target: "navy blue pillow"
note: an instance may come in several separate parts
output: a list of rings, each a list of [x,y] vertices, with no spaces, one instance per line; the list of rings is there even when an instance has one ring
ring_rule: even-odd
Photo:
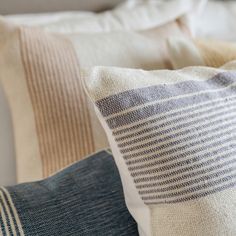
[[[45,180],[17,185],[12,187],[1,188],[0,195],[0,235],[32,235],[43,236],[48,235],[65,236],[70,235],[113,236],[129,236],[138,235],[137,227],[135,222],[126,207],[123,195],[122,187],[119,174],[114,162],[112,155],[106,151],[102,151],[65,169],[59,173]]]

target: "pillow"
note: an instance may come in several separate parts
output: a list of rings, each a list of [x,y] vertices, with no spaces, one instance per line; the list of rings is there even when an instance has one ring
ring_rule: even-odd
[[[168,47],[172,65],[175,69],[182,68],[186,66],[193,66],[204,65],[212,67],[219,67],[223,65],[228,62],[236,59],[236,44],[231,42],[227,42],[215,40],[210,40],[196,39],[196,40],[184,38],[177,38],[173,37],[173,38],[168,39]]]
[[[85,32],[89,33],[115,31],[121,30],[125,31],[139,29],[145,29],[164,24],[175,19],[178,16],[184,15],[188,13],[188,18],[193,15],[191,9],[196,9],[198,2],[194,1],[190,1],[186,4],[183,0],[171,1],[167,3],[160,1],[133,1],[131,0],[119,6],[113,10],[102,13],[84,12],[68,12],[56,13],[33,14],[9,16],[4,16],[4,18],[17,24],[39,26],[48,31],[67,33],[72,33]],[[1,158],[0,163],[0,185],[16,184],[15,155],[14,142],[12,132],[13,128],[11,122],[8,103],[6,102],[5,93],[2,92],[2,88],[0,88],[0,96],[1,100],[0,105],[0,154]],[[26,178],[26,180],[33,180],[30,178]],[[185,22],[189,22],[189,18],[188,20],[183,21]],[[175,11],[173,11],[173,3]]]
[[[187,14],[188,18],[194,18],[194,14],[200,7],[205,0],[198,1],[192,0],[188,1],[180,0],[173,0],[166,2],[161,0],[155,1],[143,1],[145,0],[134,1],[130,0],[125,2],[112,10],[100,13],[84,12],[68,12],[44,14],[39,14],[15,15],[5,16],[5,18],[14,23],[31,26],[39,26],[50,32],[72,33],[79,32],[87,33],[116,31],[143,30],[161,25],[162,25],[179,17]],[[189,25],[190,21],[187,22]]]
[[[183,17],[156,28],[138,32],[117,32],[89,34],[76,34],[64,35],[47,33],[37,28],[19,27],[1,20],[0,27],[1,36],[0,41],[1,48],[0,61],[0,78],[9,102],[13,120],[16,148],[17,176],[18,182],[37,180],[48,176],[58,170],[84,157],[89,154],[108,146],[107,140],[94,114],[93,108],[86,98],[82,89],[80,75],[84,68],[96,65],[115,65],[123,67],[129,67],[150,69],[157,68],[168,68],[170,63],[166,48],[165,39],[171,35],[180,35],[184,36],[188,35]],[[79,70],[78,61],[80,65]]]
[[[236,235],[236,117],[236,89],[236,62],[222,68],[218,69],[207,67],[190,67],[179,70],[173,70],[145,71],[141,70],[110,67],[96,67],[87,73],[84,79],[85,89],[95,105],[98,116],[106,132],[122,180],[127,206],[139,226],[140,235],[182,236],[203,235]]]
[[[22,184],[10,187],[0,187],[0,235],[36,235],[40,236],[51,235],[108,235],[112,235],[133,236],[138,235],[136,224],[126,207],[119,175],[112,156],[108,151],[100,151],[86,159],[67,168],[50,178],[37,182]]]

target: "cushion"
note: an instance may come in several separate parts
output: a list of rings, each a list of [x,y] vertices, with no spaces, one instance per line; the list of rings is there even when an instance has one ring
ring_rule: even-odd
[[[120,31],[107,33],[85,34],[75,34],[65,35],[48,33],[38,28],[18,26],[1,21],[0,26],[1,37],[0,42],[1,47],[0,62],[0,78],[9,101],[13,122],[16,147],[17,169],[17,180],[21,182],[41,179],[76,161],[81,159],[89,154],[108,146],[106,137],[97,120],[90,102],[86,98],[82,89],[80,75],[84,68],[91,67],[95,65],[115,65],[123,67],[143,68],[147,69],[171,67],[165,41],[171,35],[189,35],[185,22],[185,16],[158,27],[138,32],[128,32]]]
[[[97,67],[87,72],[84,78],[85,89],[93,102],[102,125],[105,130],[121,176],[127,205],[134,218],[139,225],[140,235],[181,236],[204,235],[236,235],[236,229],[236,125],[236,105],[235,101],[236,95],[236,61],[218,69],[207,67],[188,67],[181,70],[169,70],[149,71],[111,67]]]
[[[187,2],[183,0],[173,0],[166,2],[160,0],[156,1],[146,1],[142,0],[136,1],[130,0],[132,1],[127,1],[111,10],[99,13],[78,11],[76,12],[63,12],[55,13],[33,14],[7,15],[5,18],[13,23],[31,26],[39,26],[44,29],[51,32],[71,33],[82,32],[87,33],[117,31],[142,30],[155,27],[159,25],[162,25],[179,17],[179,16],[187,14],[189,18],[195,18],[194,14],[203,0],[197,2],[193,0]]]
[[[173,38],[168,39],[168,47],[172,65],[175,69],[181,68],[187,66],[193,66],[204,65],[212,67],[219,67],[232,60],[236,60],[236,44],[231,42],[222,41],[209,39],[207,40],[201,39],[197,39],[177,38],[173,37]]]
[[[1,235],[23,235],[27,236],[36,235],[40,236],[51,235],[61,235],[65,236],[70,235],[105,235],[109,236],[112,235],[133,236],[138,235],[136,224],[126,207],[119,175],[112,156],[108,151],[100,151],[84,160],[73,165],[63,170],[50,178],[37,182],[33,182],[7,187],[0,188],[0,231]]]
[[[126,2],[112,10],[101,13],[87,12],[65,12],[55,13],[33,14],[18,15],[4,16],[4,18],[14,23],[22,25],[38,26],[44,30],[63,33],[73,33],[84,32],[89,33],[100,32],[138,30],[150,28],[165,24],[179,16],[188,13],[188,18],[193,15],[191,9],[196,7],[195,1],[190,1],[186,4],[181,0],[173,1],[169,1],[168,4],[161,1],[131,1]],[[0,181],[0,185],[7,185],[16,183],[15,153],[12,122],[10,115],[10,108],[2,88],[2,85],[0,81],[0,131]],[[175,11],[172,10],[173,3]],[[33,180],[30,178],[26,178],[26,180]]]

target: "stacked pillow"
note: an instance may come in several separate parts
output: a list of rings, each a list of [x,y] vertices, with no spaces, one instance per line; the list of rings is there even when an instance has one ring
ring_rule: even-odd
[[[120,177],[112,156],[108,151],[101,151],[88,158],[67,168],[53,176],[42,181],[22,184],[10,187],[0,188],[0,235],[34,236],[32,235],[43,236],[47,235],[54,236],[70,236],[74,235],[79,236],[92,236],[96,235],[113,236],[138,236],[137,225],[128,211],[125,205]]]
[[[198,39],[192,40],[194,39],[181,38],[177,38],[173,37],[173,38],[168,39],[168,45],[169,53],[171,61],[173,68],[181,68],[187,66],[196,65],[194,66],[200,65],[204,65],[214,67],[219,67],[223,65],[228,62],[236,59],[236,43],[230,42],[208,39],[209,40]]]
[[[9,102],[13,120],[16,149],[17,178],[18,182],[37,180],[48,176],[66,166],[98,150],[108,146],[106,137],[95,115],[91,104],[86,97],[82,88],[81,77],[85,68],[97,65],[116,66],[148,69],[163,68],[171,68],[169,55],[166,47],[165,40],[172,35],[183,37],[189,37],[188,19],[186,11],[195,6],[195,1],[191,1],[186,5],[181,1],[171,1],[167,6],[175,6],[178,14],[161,23],[160,18],[156,27],[139,31],[116,31],[108,33],[78,33],[63,35],[55,33],[48,33],[38,28],[33,28],[25,26],[18,26],[1,20],[0,25],[1,36],[0,41],[1,48],[0,61],[0,78]],[[158,5],[154,8],[146,7],[147,13],[156,7],[163,15],[165,9],[170,9],[163,3]],[[145,11],[143,5],[139,10]]]
[[[85,88],[95,106],[99,118],[105,130],[121,176],[127,205],[134,218],[138,222],[140,235],[170,236],[215,235],[236,235],[236,113],[236,72],[236,61],[221,68],[199,67],[188,67],[181,70],[169,70],[149,71],[109,67],[96,67],[89,71],[84,79]]]

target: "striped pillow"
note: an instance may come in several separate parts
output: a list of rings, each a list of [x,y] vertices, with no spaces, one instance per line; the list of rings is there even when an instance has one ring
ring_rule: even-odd
[[[123,67],[146,68],[165,68],[169,66],[169,59],[164,40],[172,34],[179,35],[186,35],[185,19],[177,19],[165,25],[141,32],[113,32],[109,33],[60,35],[47,33],[37,28],[19,27],[3,21],[0,22],[0,44],[1,48],[0,61],[0,79],[9,101],[13,119],[17,161],[17,174],[18,182],[37,180],[47,176],[95,151],[108,146],[107,140],[90,103],[87,99],[82,89],[80,75],[85,67],[90,67],[96,65],[115,65]],[[79,70],[78,61],[80,65]]]
[[[53,176],[45,180],[8,187],[0,187],[0,236],[41,236],[93,236],[97,235],[112,236],[138,236],[137,226],[127,209],[124,200],[120,177],[111,154],[104,150],[99,152],[80,162],[76,163]]]
[[[216,70],[209,67],[189,67],[182,70],[172,71],[165,70],[155,71],[101,67],[96,67],[89,72],[85,84],[86,90],[94,103],[100,120],[107,134],[122,179],[127,205],[138,224],[141,235],[181,236],[204,235],[236,235],[236,99],[236,62]]]
[[[220,67],[226,63],[236,59],[236,44],[232,42],[228,42],[215,40],[205,40],[199,39],[195,40],[184,38],[177,38],[173,37],[168,39],[168,48],[171,60],[172,65],[174,69],[182,68],[187,66],[191,66],[204,65],[212,67]]]

